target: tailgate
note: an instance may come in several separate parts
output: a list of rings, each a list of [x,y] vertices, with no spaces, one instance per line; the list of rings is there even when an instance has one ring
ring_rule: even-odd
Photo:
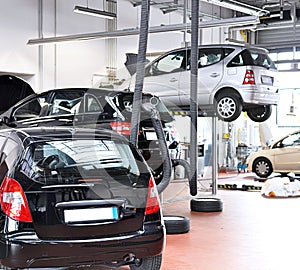
[[[40,239],[84,239],[101,237],[118,235],[126,233],[135,232],[142,229],[144,216],[145,206],[143,202],[146,202],[147,189],[143,188],[138,189],[115,182],[111,185],[100,183],[95,183],[72,185],[57,185],[43,186],[42,191],[26,194],[30,205],[35,205],[36,207],[31,207],[31,211],[35,230]]]

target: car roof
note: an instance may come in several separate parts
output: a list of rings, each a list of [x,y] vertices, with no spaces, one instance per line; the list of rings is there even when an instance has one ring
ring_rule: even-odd
[[[251,49],[266,52],[268,52],[268,50],[262,47],[258,47],[253,45],[247,44],[206,44],[204,45],[200,45],[197,47],[202,48],[230,48],[242,50],[243,49]],[[191,46],[186,46],[188,47],[183,47],[174,49],[169,51],[162,54],[163,55],[180,50],[190,50],[191,48]]]
[[[95,139],[93,138],[102,139],[115,140],[122,141],[127,143],[129,141],[125,137],[111,130],[99,128],[95,129],[86,128],[70,127],[63,127],[41,127],[19,128],[14,129],[12,128],[8,129],[0,130],[0,135],[5,135],[10,134],[10,136],[15,136],[19,138],[23,143],[25,148],[29,144],[35,141],[62,140],[60,139],[76,139],[80,138],[89,139]]]

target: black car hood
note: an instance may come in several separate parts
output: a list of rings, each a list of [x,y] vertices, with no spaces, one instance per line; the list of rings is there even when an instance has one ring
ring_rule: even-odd
[[[0,106],[0,113],[2,113],[6,111],[15,104],[22,99],[32,94],[34,94],[34,91],[28,83],[21,79],[15,76],[11,75],[0,75],[0,91],[1,95]]]

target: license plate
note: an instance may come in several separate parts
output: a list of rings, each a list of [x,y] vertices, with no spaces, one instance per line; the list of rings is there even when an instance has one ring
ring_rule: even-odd
[[[263,84],[269,85],[273,85],[273,77],[267,76],[262,76],[261,79]]]
[[[146,135],[146,139],[149,140],[157,140],[157,136],[155,132],[147,132],[145,133]]]
[[[104,208],[100,208],[78,209],[65,209],[64,211],[64,215],[65,223],[87,222],[103,222],[116,221],[118,218],[118,208],[116,207],[102,207]]]

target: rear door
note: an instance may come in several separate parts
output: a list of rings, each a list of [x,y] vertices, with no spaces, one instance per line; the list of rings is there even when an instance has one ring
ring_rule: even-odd
[[[136,152],[132,152],[130,146],[122,141],[114,141],[108,138],[100,139],[87,138],[81,139],[74,136],[73,140],[62,140],[33,143],[25,150],[27,158],[26,165],[27,170],[22,172],[28,179],[32,179],[34,184],[24,188],[31,210],[35,230],[41,239],[86,239],[119,236],[123,234],[136,234],[142,229],[150,175],[146,166]]]

